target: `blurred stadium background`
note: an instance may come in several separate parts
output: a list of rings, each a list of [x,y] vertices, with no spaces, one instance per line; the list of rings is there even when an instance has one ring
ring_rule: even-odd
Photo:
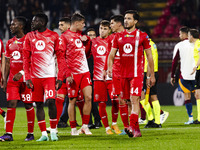
[[[148,31],[150,36],[156,44],[158,49],[159,59],[159,73],[158,96],[160,100],[161,105],[183,105],[184,99],[181,93],[177,92],[176,87],[173,87],[169,84],[170,80],[171,62],[173,51],[174,46],[179,40],[178,36],[179,32],[179,28],[184,25],[193,28],[199,29],[200,25],[200,0],[50,0],[52,1],[44,0],[0,0],[0,38],[4,41],[4,46],[8,39],[12,37],[9,31],[10,21],[16,16],[24,16],[31,20],[34,15],[39,12],[43,12],[49,16],[49,22],[48,27],[52,30],[57,31],[60,35],[58,28],[58,24],[59,18],[65,16],[69,17],[75,12],[81,12],[86,18],[86,25],[85,30],[90,27],[94,27],[98,33],[99,22],[103,19],[109,19],[112,15],[119,14],[124,14],[125,10],[133,9],[138,10],[141,17],[140,24],[139,22],[138,27],[145,27],[150,31]],[[1,101],[1,106],[6,106],[5,99],[5,93],[0,91],[3,96],[4,101]]]

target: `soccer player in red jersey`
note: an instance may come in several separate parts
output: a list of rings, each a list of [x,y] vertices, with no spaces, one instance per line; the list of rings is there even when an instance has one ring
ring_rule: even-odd
[[[14,122],[16,113],[16,109],[18,101],[23,101],[26,109],[27,114],[28,128],[28,133],[26,138],[25,141],[29,141],[34,139],[33,132],[34,126],[35,114],[31,99],[31,90],[26,87],[26,82],[25,84],[23,73],[24,75],[23,68],[23,45],[25,40],[25,36],[27,27],[26,18],[22,17],[17,17],[12,20],[10,28],[12,34],[15,35],[12,39],[8,40],[7,44],[6,45],[6,52],[5,56],[6,58],[5,67],[5,71],[3,85],[4,91],[6,91],[7,99],[8,103],[7,108],[6,131],[6,134],[0,137],[1,142],[2,141],[13,141],[13,139],[12,135]]]
[[[46,130],[45,113],[43,108],[44,106],[44,95],[48,105],[51,131],[51,141],[57,141],[58,139],[57,134],[56,136],[57,112],[55,102],[56,88],[57,90],[61,87],[63,78],[62,70],[62,66],[63,66],[61,57],[62,55],[58,48],[59,42],[59,37],[57,33],[50,30],[46,28],[47,22],[48,22],[48,18],[45,14],[41,13],[35,15],[32,20],[31,26],[33,31],[28,33],[26,36],[23,51],[24,56],[23,60],[24,64],[23,64],[25,75],[26,84],[28,88],[32,89],[32,101],[36,103],[36,115],[38,120],[38,124],[43,135],[36,141],[48,141],[49,139]],[[55,54],[56,54],[58,65],[58,73],[57,82],[56,79]]]
[[[155,84],[154,70],[153,60],[151,52],[151,48],[147,34],[136,29],[136,25],[139,20],[139,14],[135,10],[130,10],[125,12],[124,22],[124,26],[126,30],[122,32],[116,34],[113,42],[112,49],[109,55],[108,60],[108,75],[112,78],[112,68],[115,56],[118,50],[120,54],[120,70],[121,74],[120,78],[121,88],[121,99],[130,99],[131,103],[132,109],[130,117],[130,125],[127,131],[129,137],[140,137],[141,135],[138,122],[138,116],[140,109],[139,105],[139,101],[141,94],[143,84],[144,64],[144,55],[143,51],[145,50],[149,64],[151,74],[150,79],[147,83],[148,86]]]
[[[110,25],[109,21],[105,20],[103,20],[100,22],[99,31],[100,36],[92,40],[92,42],[91,51],[93,56],[94,62],[93,78],[94,82],[94,102],[99,102],[99,113],[104,126],[106,129],[106,133],[109,134],[113,134],[110,127],[109,126],[107,114],[106,110],[107,92],[109,93],[110,98],[112,98],[112,79],[108,77],[107,76],[106,81],[104,81],[103,76],[103,71],[107,54],[108,52],[109,54],[110,44],[111,44],[109,36],[110,29]]]
[[[85,101],[83,108],[83,124],[80,131],[84,134],[89,135],[93,134],[89,131],[88,125],[90,118],[91,107],[92,91],[90,75],[86,57],[86,53],[87,48],[88,47],[83,44],[90,42],[89,37],[83,36],[81,33],[85,25],[85,17],[79,13],[74,13],[71,19],[71,25],[70,30],[68,30],[60,36],[60,43],[59,41],[61,51],[65,51],[66,64],[67,68],[66,74],[68,85],[68,89],[69,105],[68,110],[70,126],[71,126],[71,135],[79,135],[79,133],[76,128],[75,106],[78,95],[79,89],[81,89],[83,93]]]
[[[5,60],[4,56],[5,58],[4,54],[5,56],[4,46],[2,41],[0,38],[0,84],[1,88],[3,84],[2,81],[3,83],[3,78],[2,74],[4,74],[4,67],[5,65],[4,58]],[[0,113],[2,116],[3,118],[4,116],[4,123],[6,123],[6,112],[0,108]]]
[[[128,118],[128,106],[126,102],[122,98],[121,100],[120,91],[120,58],[119,53],[118,51],[115,57],[114,62],[112,69],[112,73],[113,89],[113,95],[118,97],[118,100],[120,101],[113,101],[112,109],[116,111],[112,111],[112,115],[113,114],[119,110],[120,110],[120,113],[123,124],[125,129],[129,127]],[[110,36],[110,37],[113,43],[114,36],[116,35],[116,33],[124,31],[124,19],[123,15],[113,15],[115,16],[111,16],[110,21],[110,26],[113,33]],[[106,62],[104,74],[105,76],[106,72],[105,72],[107,69],[107,60]],[[124,132],[122,132],[120,135],[127,134]],[[112,126],[112,128],[115,128],[115,126]]]

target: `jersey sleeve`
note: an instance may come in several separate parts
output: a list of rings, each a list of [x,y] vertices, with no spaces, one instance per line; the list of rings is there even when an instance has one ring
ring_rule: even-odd
[[[119,49],[117,38],[117,36],[118,38],[117,33],[114,37],[111,47],[114,48]]]
[[[149,36],[146,34],[143,35],[145,36],[142,44],[143,44],[144,50],[147,49],[151,48]]]
[[[8,41],[6,44],[6,50],[5,57],[6,57],[10,58],[9,47],[10,42]]]
[[[56,35],[55,44],[55,53],[57,58],[58,70],[58,74],[57,79],[63,81],[64,79],[64,73],[65,63],[64,54],[64,50],[59,48],[59,45],[60,39],[58,35]]]
[[[88,40],[84,42],[83,43],[85,47],[86,58],[87,57],[88,59],[91,55],[91,47],[92,43],[90,37],[87,36]]]
[[[200,41],[198,41],[197,45],[197,49],[199,53],[200,51]]]
[[[31,63],[31,49],[30,42],[28,34],[25,38],[24,44],[23,47],[23,67],[25,75],[25,80],[27,80],[31,79],[30,73]]]
[[[112,45],[111,38],[108,43],[108,51],[106,57],[104,66],[104,70],[107,70],[108,66],[108,57],[110,53]]]

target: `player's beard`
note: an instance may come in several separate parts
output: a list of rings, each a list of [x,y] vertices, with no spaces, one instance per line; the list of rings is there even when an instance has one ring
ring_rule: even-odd
[[[133,24],[132,26],[128,26],[128,27],[125,26],[124,28],[129,30],[129,29],[133,28]]]

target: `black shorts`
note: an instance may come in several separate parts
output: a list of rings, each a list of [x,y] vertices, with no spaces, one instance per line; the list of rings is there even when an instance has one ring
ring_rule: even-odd
[[[200,70],[198,70],[196,71],[195,80],[195,89],[200,89]]]
[[[157,85],[158,79],[159,77],[158,72],[154,72],[156,73],[153,75],[155,75],[155,79],[156,79],[155,85],[150,88],[150,95],[157,95]],[[146,78],[147,80],[146,72],[144,73],[143,84],[143,90],[142,88],[143,91],[146,90],[147,86],[146,85]]]

